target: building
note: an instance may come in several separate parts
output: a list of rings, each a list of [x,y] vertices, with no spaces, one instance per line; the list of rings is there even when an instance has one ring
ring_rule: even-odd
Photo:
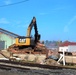
[[[0,29],[0,50],[6,49],[11,45],[15,43],[15,38],[19,36],[19,35],[13,33],[9,31],[5,30],[1,28]]]
[[[45,46],[49,49],[54,50],[58,50],[59,45],[56,45],[57,40],[56,42],[55,40],[55,42],[45,43]]]
[[[62,43],[59,47],[60,57],[58,61],[57,62],[63,61],[63,65],[65,65],[65,62],[68,63],[76,64],[76,42],[72,42],[66,41]]]
[[[76,52],[76,42],[72,42],[66,41],[62,43],[59,47],[59,51],[62,52],[63,52],[63,50],[67,52]]]

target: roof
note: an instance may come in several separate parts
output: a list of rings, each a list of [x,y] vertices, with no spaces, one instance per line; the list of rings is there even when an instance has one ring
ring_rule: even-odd
[[[76,45],[76,42],[72,42],[66,41],[61,44],[59,45],[62,46],[67,46],[72,45]]]
[[[14,37],[18,37],[20,36],[16,34],[11,32],[4,29],[0,28],[0,32],[1,32],[10,36]]]

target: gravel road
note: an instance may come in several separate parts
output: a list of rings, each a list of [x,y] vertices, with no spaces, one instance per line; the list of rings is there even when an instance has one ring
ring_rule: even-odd
[[[49,69],[51,70],[45,69],[39,69],[41,70],[37,69],[25,70],[16,69],[12,68],[13,69],[9,70],[0,69],[0,75],[76,75],[76,70],[68,69],[58,69],[60,70],[56,69]]]

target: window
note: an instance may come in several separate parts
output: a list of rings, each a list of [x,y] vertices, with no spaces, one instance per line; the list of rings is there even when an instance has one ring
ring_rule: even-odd
[[[63,51],[63,49],[60,50]]]
[[[68,49],[65,50],[68,51]]]

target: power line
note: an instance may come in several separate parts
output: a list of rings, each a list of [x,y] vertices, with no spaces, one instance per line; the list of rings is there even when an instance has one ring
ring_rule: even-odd
[[[7,5],[1,5],[0,7],[4,7],[14,5],[23,3],[27,1],[30,1],[28,0],[24,0],[19,2],[9,4]]]

